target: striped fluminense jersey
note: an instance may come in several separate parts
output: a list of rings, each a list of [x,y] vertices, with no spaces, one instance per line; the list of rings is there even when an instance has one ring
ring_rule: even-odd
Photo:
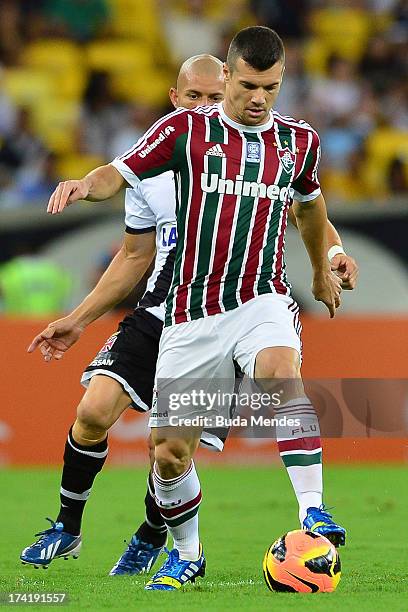
[[[287,224],[287,214],[292,196],[301,203],[315,199],[320,193],[317,171],[320,155],[320,146],[318,134],[306,123],[272,112],[267,123],[260,126],[244,126],[231,120],[220,105],[200,107],[193,110],[179,109],[156,122],[131,150],[112,162],[130,184],[134,186],[142,180],[173,169],[176,177],[177,217],[178,238],[172,285],[167,299],[165,325],[179,323],[230,310],[260,294],[269,293],[289,294],[290,286],[286,277],[284,258],[284,237]]]

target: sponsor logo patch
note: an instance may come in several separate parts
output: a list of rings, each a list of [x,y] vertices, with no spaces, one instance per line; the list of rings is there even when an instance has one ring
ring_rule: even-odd
[[[246,145],[246,161],[249,162],[258,163],[260,162],[261,154],[261,144],[258,142],[247,142]]]
[[[116,360],[118,356],[119,355],[117,353],[105,352],[100,351],[96,356],[92,362],[90,363],[88,367],[89,367],[112,366]]]
[[[273,201],[278,200],[285,202],[288,196],[289,191],[288,187],[281,187],[275,184],[267,185],[263,182],[249,181],[244,181],[242,175],[237,175],[235,179],[223,179],[214,173],[211,174],[201,173],[201,189],[206,193],[212,193],[217,192],[221,194],[227,194],[263,198],[267,198]]]
[[[150,418],[168,418],[168,411],[161,412],[153,411],[152,411],[150,416],[152,417]]]
[[[159,145],[175,131],[175,128],[170,125],[164,128],[159,134],[156,139],[146,146],[146,147],[137,153],[140,158],[144,158]]]
[[[217,144],[207,150],[205,154],[205,155],[210,156],[222,157],[225,158],[226,156],[220,144]]]
[[[121,332],[116,332],[111,336],[110,336],[101,349],[99,353],[105,353],[111,350],[112,347],[117,339],[118,335]]]

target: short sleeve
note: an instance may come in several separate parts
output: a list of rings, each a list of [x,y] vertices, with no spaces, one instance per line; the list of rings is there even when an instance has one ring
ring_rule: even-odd
[[[157,121],[132,148],[122,155],[114,159],[111,163],[131,186],[135,187],[140,181],[163,173],[169,170],[178,170],[178,152],[177,143],[188,131],[187,109],[181,108]]]
[[[144,233],[156,230],[156,220],[154,214],[143,197],[139,186],[137,186],[133,189],[127,189],[125,199],[125,216],[126,232],[134,234],[137,233]]]
[[[314,130],[310,129],[307,135],[307,146],[305,156],[305,160],[300,172],[292,184],[292,197],[299,202],[307,202],[316,198],[321,192],[318,176],[318,168],[321,154],[320,141],[318,134]]]

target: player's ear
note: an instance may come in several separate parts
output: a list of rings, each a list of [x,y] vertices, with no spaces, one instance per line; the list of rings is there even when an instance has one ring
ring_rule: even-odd
[[[169,97],[174,107],[177,108],[178,106],[178,96],[177,89],[173,87],[171,87],[169,91]]]
[[[230,70],[227,64],[224,62],[223,66],[223,70],[224,82],[228,82],[230,79]]]

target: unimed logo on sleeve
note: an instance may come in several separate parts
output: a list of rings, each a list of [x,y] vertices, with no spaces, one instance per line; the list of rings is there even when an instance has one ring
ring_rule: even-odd
[[[170,125],[164,128],[159,134],[157,138],[146,146],[145,148],[138,152],[139,157],[144,158],[160,144],[167,138],[171,135],[171,133],[175,131],[175,128]]]

